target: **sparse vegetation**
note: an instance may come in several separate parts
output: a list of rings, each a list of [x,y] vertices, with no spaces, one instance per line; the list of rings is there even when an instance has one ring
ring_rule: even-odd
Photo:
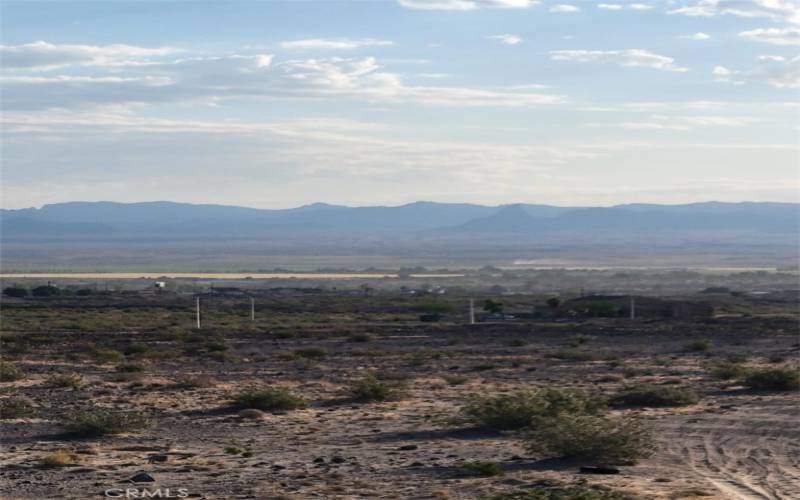
[[[742,381],[744,385],[752,389],[761,390],[793,390],[800,389],[800,370],[793,368],[768,368],[766,369],[760,369],[749,372]]]
[[[475,396],[462,408],[462,413],[467,421],[482,427],[497,430],[514,430],[524,428],[530,425],[536,417],[554,416],[564,412],[575,414],[589,414],[597,412],[604,407],[602,400],[580,391],[563,389],[532,389],[494,396]]]
[[[212,387],[216,385],[215,381],[212,377],[205,375],[198,375],[194,376],[185,376],[178,379],[172,386],[172,388],[182,390],[187,390]]]
[[[150,417],[142,412],[122,411],[96,407],[88,410],[79,410],[68,413],[63,417],[62,424],[67,432],[74,435],[84,437],[98,437],[110,434],[119,434],[141,430],[151,426],[154,422]]]
[[[254,387],[245,390],[237,395],[234,400],[235,405],[242,408],[248,408],[271,412],[278,411],[285,411],[305,408],[308,404],[305,399],[295,394],[288,389],[281,387]]]
[[[54,374],[49,376],[45,381],[46,385],[54,387],[78,389],[84,384],[84,380],[81,375],[74,373],[65,373],[63,374]]]
[[[502,474],[502,470],[497,463],[488,461],[470,461],[462,464],[461,467],[465,475],[485,477],[490,477]]]
[[[653,407],[668,407],[685,406],[696,404],[700,399],[698,394],[694,391],[688,388],[671,385],[650,385],[645,384],[626,387],[610,399],[610,404],[614,406]]]
[[[0,399],[0,420],[27,418],[35,415],[36,411],[32,400],[26,397],[12,396]]]
[[[316,359],[325,358],[323,357],[327,356],[327,352],[324,348],[313,346],[295,349],[293,352],[294,356],[303,358]]]
[[[711,342],[708,340],[696,340],[686,345],[685,350],[689,352],[708,352],[711,347]]]
[[[349,389],[350,396],[355,400],[361,402],[381,402],[400,399],[404,396],[405,384],[403,380],[381,380],[372,375],[368,375],[354,382]]]
[[[55,468],[79,465],[81,462],[81,457],[76,453],[66,450],[58,450],[41,457],[39,461],[42,467],[49,468]]]
[[[12,382],[24,378],[24,372],[15,365],[13,363],[0,361],[0,382]]]
[[[637,500],[634,496],[599,485],[591,485],[584,481],[579,481],[571,484],[567,484],[550,480],[543,480],[523,490],[501,493],[490,496],[487,500]]]
[[[562,412],[554,416],[540,417],[535,418],[532,427],[523,434],[523,443],[528,451],[534,453],[549,453],[564,458],[579,459],[597,464],[611,465],[618,464],[630,464],[649,455],[653,446],[650,431],[638,421],[630,418]]]
[[[720,380],[729,380],[742,378],[748,372],[747,367],[739,363],[727,362],[723,362],[713,365],[710,369],[710,373],[713,378]]]

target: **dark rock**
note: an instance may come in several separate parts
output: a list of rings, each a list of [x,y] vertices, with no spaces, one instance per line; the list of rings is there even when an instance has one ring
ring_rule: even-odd
[[[313,458],[313,463],[324,463],[325,461],[326,460],[322,457],[318,457],[314,459]]]
[[[129,480],[133,482],[155,482],[155,479],[150,475],[144,472],[140,472],[131,478]]]
[[[580,473],[587,474],[619,474],[620,470],[616,467],[600,466],[581,466],[580,469]]]
[[[421,462],[417,461],[413,462],[408,466],[413,467],[421,467],[425,465]]]
[[[411,444],[409,445],[405,445],[398,448],[399,450],[404,451],[416,450],[418,449],[418,445]]]
[[[335,456],[331,458],[331,462],[333,463],[340,464],[346,462],[346,459],[343,457],[339,456]]]

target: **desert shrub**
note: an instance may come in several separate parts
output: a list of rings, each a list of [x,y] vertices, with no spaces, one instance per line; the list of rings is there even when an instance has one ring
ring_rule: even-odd
[[[524,432],[522,439],[525,447],[529,452],[536,453],[541,452],[554,454],[563,458],[578,459],[599,464],[630,464],[649,455],[653,447],[651,433],[638,420],[624,417],[610,417],[597,415],[560,413],[556,416],[536,417],[530,429]]]
[[[29,398],[23,397],[8,397],[6,398],[0,399],[0,420],[24,418],[33,416],[36,412],[34,404]]]
[[[24,372],[18,368],[15,364],[7,362],[0,362],[0,382],[10,382],[18,380],[24,378]]]
[[[58,295],[60,291],[57,287],[50,285],[43,285],[35,287],[31,290],[31,294],[36,297],[46,297]]]
[[[568,484],[547,480],[543,480],[522,490],[500,493],[491,496],[486,500],[635,500],[635,497],[622,492],[611,489],[601,485],[591,485],[584,481]]]
[[[784,355],[780,353],[773,353],[769,355],[767,359],[769,363],[783,363],[786,359],[785,355]]]
[[[514,339],[510,341],[506,344],[510,347],[522,347],[527,345],[527,342],[523,339]]]
[[[117,434],[139,430],[149,427],[153,423],[150,417],[139,412],[120,411],[97,407],[87,410],[78,410],[68,413],[63,417],[62,424],[68,433],[85,437],[97,437],[109,434]]]
[[[443,353],[438,351],[427,349],[423,349],[410,354],[408,357],[408,362],[413,366],[421,366],[427,363],[432,360],[437,360],[442,359]]]
[[[247,408],[238,412],[237,416],[242,419],[251,420],[258,420],[262,419],[267,415],[263,411],[258,409],[252,408]]]
[[[748,369],[743,365],[738,363],[728,362],[723,362],[712,366],[710,369],[710,375],[714,378],[720,380],[724,380],[739,379],[746,375]]]
[[[109,381],[119,383],[133,382],[137,382],[141,381],[145,378],[145,374],[142,372],[117,372],[109,375]]]
[[[479,396],[471,398],[463,408],[462,413],[466,420],[482,427],[498,430],[510,430],[519,429],[529,426],[535,417],[552,416],[565,412],[575,414],[595,413],[604,406],[602,400],[581,391],[561,389],[532,389],[494,396]]]
[[[368,333],[354,333],[347,337],[348,342],[369,342],[374,338]]]
[[[319,358],[323,358],[327,355],[327,351],[324,348],[313,346],[295,349],[293,352],[294,355],[298,357],[318,359]]]
[[[195,376],[186,376],[178,379],[171,387],[175,389],[184,390],[213,387],[216,383],[212,377],[204,375],[197,375]]]
[[[147,354],[150,350],[149,346],[145,344],[138,344],[134,343],[129,345],[124,349],[123,353],[127,356],[133,357],[140,356]]]
[[[442,376],[443,380],[449,385],[453,386],[465,384],[469,379],[467,376],[451,374]]]
[[[64,388],[71,388],[76,389],[82,386],[84,382],[83,378],[81,375],[74,373],[66,373],[64,374],[53,374],[48,377],[45,382],[48,386]]]
[[[462,470],[465,475],[487,477],[496,476],[502,474],[502,470],[497,463],[488,461],[469,461],[471,462],[466,462],[461,465]]]
[[[10,297],[18,298],[22,298],[28,296],[28,290],[25,288],[13,286],[9,287],[3,289],[3,295]]]
[[[800,371],[795,368],[769,368],[751,371],[742,381],[744,385],[752,389],[765,390],[791,390],[800,388]]]
[[[405,383],[403,380],[381,380],[372,375],[367,375],[361,379],[353,382],[349,388],[349,393],[354,400],[362,402],[380,402],[399,399],[404,395]]]
[[[124,359],[124,355],[120,352],[116,350],[112,349],[95,347],[91,347],[90,351],[97,361],[102,362],[106,362],[110,363],[115,362],[119,362]]]
[[[477,371],[488,371],[493,370],[497,367],[495,366],[497,365],[489,363],[486,363],[477,365],[471,367],[472,370]]]
[[[78,465],[81,461],[80,456],[76,453],[65,450],[58,450],[54,452],[41,457],[39,461],[41,466],[47,468],[54,468]]]
[[[688,388],[682,387],[649,385],[643,384],[624,388],[610,399],[610,404],[614,406],[664,407],[686,406],[696,404],[700,399],[697,393]]]
[[[563,349],[555,352],[546,354],[545,357],[571,361],[592,361],[597,359],[597,355],[591,352],[583,351],[576,349]]]
[[[711,347],[711,342],[708,340],[698,340],[690,343],[685,346],[685,350],[691,352],[707,352]]]
[[[239,407],[255,409],[265,411],[281,411],[305,408],[308,404],[306,400],[285,388],[277,387],[253,387],[245,390],[237,395],[234,400],[234,404]]]
[[[220,362],[236,363],[242,359],[240,357],[233,353],[226,351],[213,350],[206,353],[206,357],[212,360]]]
[[[116,366],[116,371],[120,373],[135,373],[144,371],[144,366],[139,364],[133,363],[127,363]]]

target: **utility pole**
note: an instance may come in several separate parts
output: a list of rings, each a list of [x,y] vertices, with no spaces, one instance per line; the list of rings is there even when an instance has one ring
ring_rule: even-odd
[[[255,301],[253,297],[251,297],[251,321],[255,322]]]
[[[470,324],[473,325],[475,324],[474,300],[474,298],[470,298],[469,301],[469,316]]]
[[[635,298],[636,297],[632,296],[630,298],[630,302],[629,306],[630,310],[630,320],[634,320],[636,316],[635,313]]]
[[[197,329],[201,329],[201,320],[200,301],[200,296],[196,297],[196,325]]]

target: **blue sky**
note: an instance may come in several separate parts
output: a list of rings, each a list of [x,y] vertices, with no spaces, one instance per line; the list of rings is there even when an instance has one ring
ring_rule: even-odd
[[[167,200],[284,208],[319,201],[351,205],[398,204],[419,200],[472,202],[490,204],[522,202],[568,205],[606,205],[630,202],[679,203],[706,200],[796,201],[798,191],[798,92],[800,88],[800,6],[796,0],[581,1],[471,0],[128,2],[107,0],[90,2],[2,1],[2,206],[16,208],[70,200]]]

